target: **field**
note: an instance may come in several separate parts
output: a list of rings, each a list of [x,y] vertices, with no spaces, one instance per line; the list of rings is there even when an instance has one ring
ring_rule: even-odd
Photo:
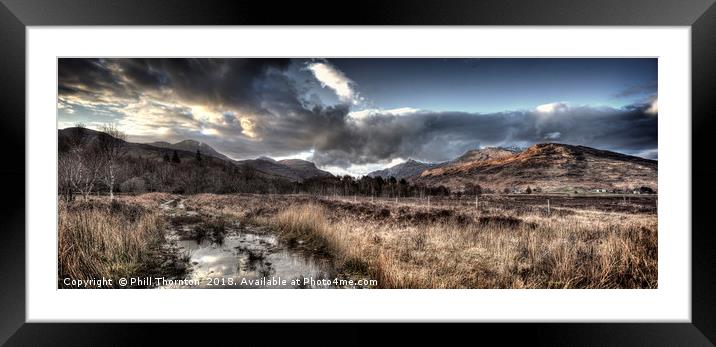
[[[169,252],[162,246],[167,228],[179,218],[161,212],[161,203],[179,200],[198,222],[221,220],[221,226],[235,223],[259,228],[276,236],[282,245],[327,257],[336,273],[343,279],[377,279],[376,288],[657,288],[657,220],[655,195],[490,195],[442,198],[373,199],[364,197],[320,197],[305,195],[202,194],[181,196],[162,193],[151,193],[135,196],[118,196],[113,203],[106,197],[94,197],[90,201],[60,202],[60,277],[136,276],[160,274],[180,276],[192,267],[181,254]]]

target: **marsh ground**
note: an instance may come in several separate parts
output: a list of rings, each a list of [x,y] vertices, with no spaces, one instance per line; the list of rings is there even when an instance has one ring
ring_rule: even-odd
[[[60,276],[123,276],[162,273],[179,277],[196,270],[189,258],[177,251],[166,251],[167,231],[177,223],[195,223],[199,228],[187,228],[187,239],[198,237],[221,238],[226,237],[220,226],[234,223],[260,229],[274,236],[282,249],[308,252],[330,261],[330,271],[345,279],[376,279],[378,288],[657,288],[657,201],[655,196],[639,195],[493,195],[441,198],[378,199],[367,197],[319,197],[304,195],[201,194],[182,196],[160,193],[150,193],[136,196],[121,196],[111,203],[106,197],[94,198],[87,202],[60,202]],[[194,220],[190,221],[166,213],[160,206],[168,201],[180,201]]]

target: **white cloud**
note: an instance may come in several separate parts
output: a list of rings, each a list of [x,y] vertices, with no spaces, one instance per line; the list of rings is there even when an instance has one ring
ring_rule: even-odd
[[[364,176],[371,172],[384,169],[390,167],[403,163],[406,161],[405,159],[399,157],[386,161],[377,163],[363,164],[353,164],[346,168],[341,168],[343,167],[329,165],[320,167],[320,168],[338,176],[348,175],[356,177]]]
[[[360,110],[361,111],[353,111],[348,113],[348,117],[356,120],[360,120],[364,119],[369,118],[376,115],[384,115],[403,116],[418,113],[424,110],[410,107],[400,107],[402,108],[388,109],[381,109],[377,108]]]
[[[570,105],[566,102],[561,101],[563,102],[556,102],[544,104],[537,106],[536,109],[537,112],[546,114],[560,112],[568,110],[569,106]]]
[[[205,128],[201,130],[201,133],[204,135],[213,136],[218,135],[220,134],[218,130],[217,129],[209,128]]]
[[[559,132],[551,132],[546,134],[545,133],[544,139],[554,140],[560,138],[562,134]]]
[[[312,150],[305,151],[284,156],[275,156],[272,158],[278,161],[288,159],[298,159],[310,161],[315,151],[314,149],[310,149]]]
[[[328,87],[334,91],[341,101],[356,104],[362,99],[357,95],[353,87],[355,83],[347,77],[344,73],[328,63],[322,62],[316,62],[308,65],[307,67],[313,74],[316,79],[321,83],[323,87]]]
[[[658,98],[654,98],[651,102],[649,106],[645,111],[646,114],[653,115],[657,115],[658,113]]]
[[[241,127],[241,131],[242,133],[250,138],[256,138],[255,127],[255,121],[247,117],[244,117],[239,120]]]

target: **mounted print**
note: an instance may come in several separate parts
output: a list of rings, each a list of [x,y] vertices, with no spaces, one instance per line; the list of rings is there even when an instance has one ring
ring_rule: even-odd
[[[296,335],[257,323],[328,323],[343,342],[364,341],[372,322],[470,323],[471,334],[548,345],[712,345],[716,340],[712,238],[709,223],[713,170],[708,159],[712,140],[716,8],[711,1],[574,1],[561,3],[477,2],[370,2],[351,11],[331,11],[335,6],[288,4],[288,11],[275,11],[274,4],[257,2],[149,3],[94,1],[91,7],[80,1],[0,0],[2,92],[5,200],[0,247],[5,278],[0,297],[0,345],[98,345],[162,339],[162,344],[186,343],[188,323],[197,323],[203,339],[225,335],[228,323],[245,332],[241,340],[301,340],[305,324]],[[418,335],[390,327],[400,341],[429,337],[422,323]]]
[[[58,289],[122,288],[173,289],[211,288],[340,289],[406,288],[441,289],[525,288],[658,289],[658,58],[62,58],[57,59]]]

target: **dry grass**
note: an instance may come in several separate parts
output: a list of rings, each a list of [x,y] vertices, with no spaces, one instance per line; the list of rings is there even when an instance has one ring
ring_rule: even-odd
[[[354,209],[342,212],[331,203],[299,202],[280,209],[269,222],[289,239],[300,239],[320,243],[334,256],[340,271],[376,278],[381,288],[657,288],[657,220],[654,214],[634,214],[581,210],[547,216],[539,210],[532,213],[523,211],[518,218],[501,209],[487,209],[478,211],[474,209],[434,210],[405,206],[391,208],[389,217],[367,219]],[[386,207],[374,206],[378,210]]]
[[[548,210],[536,201],[518,202],[500,197],[482,196],[480,206],[476,207],[473,200],[434,199],[429,207],[424,201],[406,199],[400,202],[364,199],[331,199],[306,196],[224,195],[201,194],[185,197],[186,209],[199,211],[203,221],[227,219],[272,227],[288,244],[301,242],[306,249],[322,251],[331,255],[339,272],[356,279],[375,278],[380,288],[657,288],[657,216],[648,208],[641,208],[635,203],[619,205],[619,199],[598,205],[589,200],[565,200],[565,205]],[[100,201],[60,203],[60,275],[78,278],[130,276],[140,272],[151,244],[162,241],[162,221],[158,205],[177,196],[153,193],[136,196],[122,196],[115,205]]]
[[[311,203],[300,205],[300,208],[290,208],[277,214],[273,221],[273,225],[283,232],[284,239],[288,240],[291,244],[299,240],[307,241],[327,247],[331,250],[336,251],[338,245],[330,237],[334,235],[327,230],[330,225],[325,217],[324,207]]]
[[[155,245],[163,240],[163,220],[156,210],[150,210],[137,203],[117,201],[112,203],[98,199],[90,202],[77,202],[73,203],[59,202],[59,278],[69,277],[75,279],[113,279],[114,284],[119,277],[137,276],[148,259],[150,246]],[[152,204],[151,196],[142,198],[146,204]]]

